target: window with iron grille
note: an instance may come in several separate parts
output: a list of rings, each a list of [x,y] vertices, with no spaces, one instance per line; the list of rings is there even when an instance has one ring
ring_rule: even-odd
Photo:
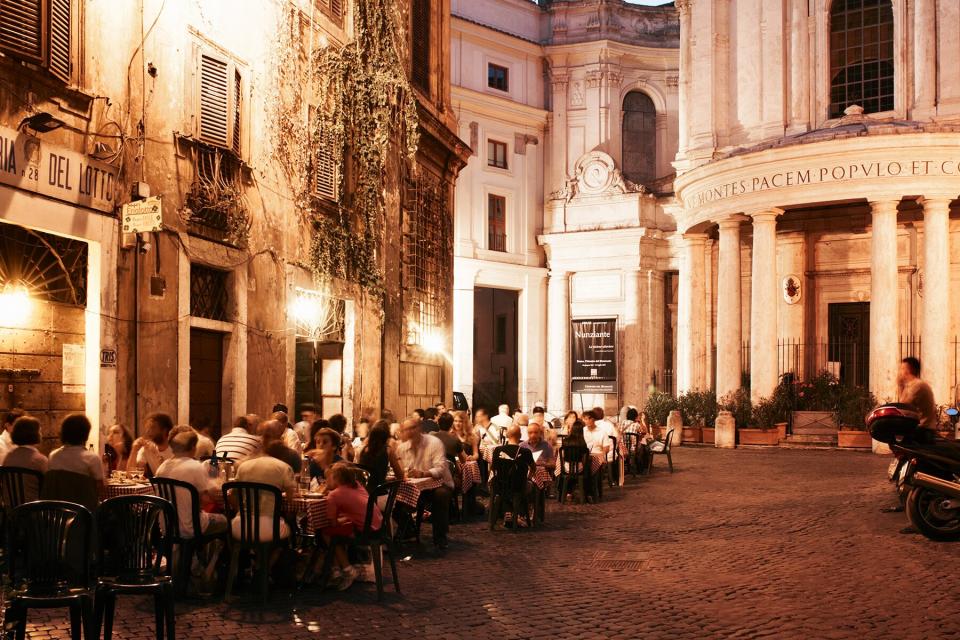
[[[53,75],[64,82],[71,81],[73,33],[77,30],[74,25],[72,0],[1,0],[0,5],[0,51],[12,57],[44,67]]]
[[[193,263],[190,268],[190,310],[192,316],[206,318],[211,320],[228,321],[228,284],[229,272]]]
[[[235,64],[224,58],[208,52],[204,52],[200,54],[199,85],[199,112],[198,137],[202,142],[231,151],[239,157],[242,151],[242,124],[243,78]]]
[[[831,118],[843,117],[845,108],[854,105],[860,105],[866,114],[892,110],[894,106],[894,30],[892,0],[835,0],[831,8],[830,25],[830,58],[831,88],[829,114]]]
[[[246,205],[242,195],[244,190],[241,179],[241,166],[234,154],[199,144],[194,150],[195,168],[195,179],[186,197],[186,204],[191,216],[187,219],[187,228],[189,233],[219,242],[236,243],[236,239],[231,237],[231,216],[246,215],[240,209]]]
[[[504,169],[508,169],[507,156],[507,145],[506,143],[493,140],[488,140],[488,155],[487,162],[488,166]]]
[[[652,99],[645,93],[638,91],[631,91],[625,96],[623,104],[622,140],[622,171],[625,178],[637,184],[648,185],[656,179],[656,110]]]
[[[414,84],[425,92],[430,92],[430,52],[431,30],[431,0],[412,0],[411,23],[411,77]]]
[[[87,243],[37,231],[10,224],[0,224],[0,292],[7,286],[25,288],[33,299],[85,308],[87,297],[88,249]],[[0,308],[0,317],[4,311]]]
[[[488,63],[488,87],[500,90],[505,92],[509,90],[509,69],[505,67],[491,63]]]
[[[344,0],[314,0],[314,7],[329,18],[332,22],[341,27],[343,26],[344,12]]]
[[[424,345],[426,341],[439,337],[445,329],[452,290],[452,235],[446,187],[440,180],[421,168],[419,178],[406,180],[403,207],[403,275],[402,288],[407,316],[405,343],[411,345]]]
[[[506,252],[506,201],[505,197],[492,194],[488,194],[488,250]]]
[[[337,171],[336,153],[331,139],[324,131],[320,131],[315,148],[311,156],[312,165],[310,171],[313,195],[326,200],[334,201],[338,200],[338,189],[339,177]],[[313,124],[316,120],[316,107],[311,105],[308,109],[309,113],[309,129],[313,131]]]

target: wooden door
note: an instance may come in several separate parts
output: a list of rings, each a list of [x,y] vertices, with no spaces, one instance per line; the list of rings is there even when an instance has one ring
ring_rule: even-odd
[[[218,438],[222,431],[222,417],[221,412],[222,400],[223,354],[224,334],[214,331],[192,328],[190,334],[190,412],[190,424],[198,429],[209,426],[212,437]]]
[[[843,385],[868,387],[869,380],[870,302],[852,302],[850,303],[836,303],[828,305],[828,347],[829,361],[839,363],[839,378]],[[896,345],[889,345],[892,350]]]

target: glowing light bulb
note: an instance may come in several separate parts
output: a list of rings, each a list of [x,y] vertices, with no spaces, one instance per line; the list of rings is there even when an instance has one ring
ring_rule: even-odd
[[[0,324],[8,326],[19,326],[25,323],[30,315],[32,304],[27,288],[22,284],[7,283],[0,294]]]
[[[425,350],[434,353],[441,353],[444,348],[443,339],[436,333],[429,333],[424,336],[422,345]]]

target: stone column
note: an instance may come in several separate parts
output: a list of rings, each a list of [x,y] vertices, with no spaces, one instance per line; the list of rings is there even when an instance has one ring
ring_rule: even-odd
[[[683,238],[683,251],[679,276],[678,296],[677,363],[677,393],[704,388],[706,383],[704,372],[705,359],[704,328],[697,320],[697,310],[702,308],[704,295],[705,249],[706,236],[701,234],[685,234]]]
[[[924,214],[923,234],[924,240],[922,323],[922,377],[930,383],[938,402],[947,402],[951,397],[948,364],[948,346],[951,317],[950,294],[950,260],[949,207],[952,197],[924,197],[922,203]]]
[[[647,298],[645,273],[637,269],[625,269],[623,274],[624,280],[624,302],[622,318],[623,336],[621,361],[622,365],[622,404],[630,403],[639,406],[644,393],[648,368],[646,342],[650,339],[648,327],[643,322],[643,312]]]
[[[740,216],[734,216],[721,221],[719,227],[718,283],[717,306],[717,365],[716,388],[717,396],[721,397],[739,388],[741,375],[742,326],[741,313],[741,281]]]
[[[770,210],[752,214],[753,232],[750,340],[751,384],[751,397],[754,401],[772,394],[778,382],[777,322],[777,306],[779,294],[777,279],[776,246],[776,220],[781,210]]]
[[[914,22],[913,26],[914,40],[913,46],[914,58],[914,112],[924,115],[932,114],[936,104],[937,60],[937,37],[936,33],[937,17],[937,0],[914,0]]]
[[[645,303],[645,324],[648,334],[648,352],[645,384],[650,385],[652,373],[657,372],[657,384],[659,389],[664,390],[664,374],[667,366],[664,362],[665,336],[665,312],[664,272],[654,269],[650,269],[646,271],[647,287],[647,299]],[[648,395],[645,390],[644,401]]]
[[[880,402],[895,400],[897,396],[896,377],[898,362],[897,346],[899,321],[897,239],[897,208],[899,200],[870,201],[872,217],[872,232],[869,374],[870,389]]]
[[[453,334],[453,390],[463,392],[472,406],[474,362],[474,299],[476,271],[472,269],[460,269],[454,268]]]
[[[569,274],[564,271],[551,270],[548,280],[548,301],[547,308],[548,322],[547,345],[547,373],[548,377],[547,396],[547,409],[555,415],[562,415],[570,406],[570,339]]]
[[[564,188],[568,174],[567,159],[567,100],[568,76],[564,69],[555,69],[551,75],[550,81],[552,90],[551,105],[552,122],[550,127],[551,153],[553,160],[550,164],[549,182],[546,189],[547,193]]]

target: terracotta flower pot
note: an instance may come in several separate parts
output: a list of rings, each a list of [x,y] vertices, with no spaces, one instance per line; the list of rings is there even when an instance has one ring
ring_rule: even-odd
[[[872,440],[869,432],[860,430],[840,430],[838,433],[838,446],[841,448],[857,448],[870,449],[872,446]]]
[[[703,443],[710,444],[715,444],[715,427],[705,427],[701,429],[701,438]]]
[[[779,441],[783,441],[786,440],[786,435],[787,423],[785,422],[775,424],[778,434]]]
[[[737,430],[740,445],[767,446],[777,446],[779,443],[779,433],[777,429],[773,428],[764,429],[754,428],[742,428]]]
[[[701,427],[693,427],[683,426],[683,443],[697,443],[701,442]]]

